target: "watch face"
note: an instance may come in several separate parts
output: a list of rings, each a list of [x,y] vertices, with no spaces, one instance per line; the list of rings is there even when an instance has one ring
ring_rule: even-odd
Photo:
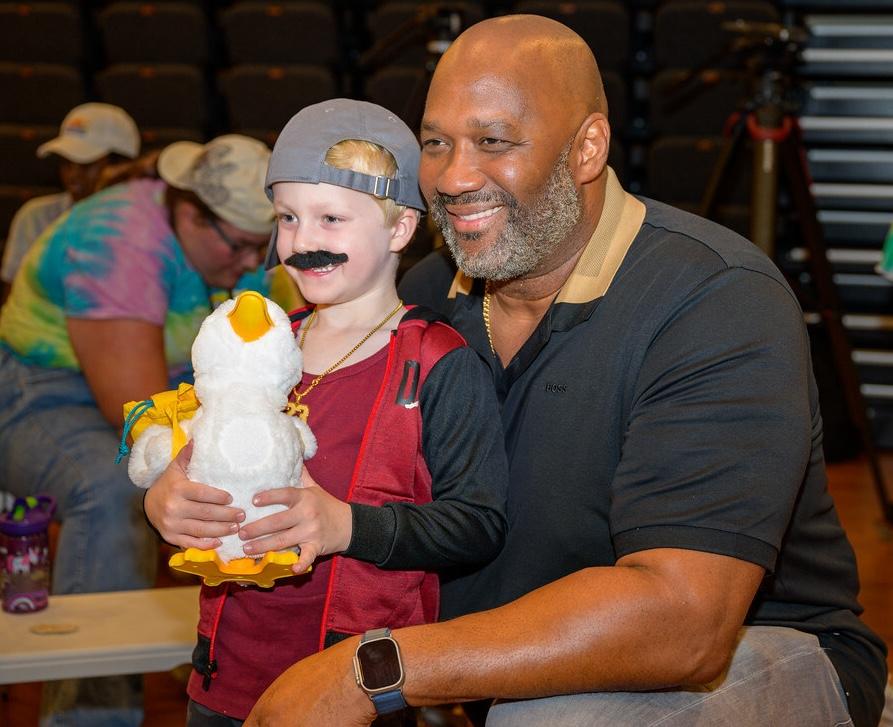
[[[363,686],[369,690],[377,690],[397,686],[402,682],[402,670],[396,644],[392,639],[379,639],[361,645],[357,652],[357,657],[359,664]]]

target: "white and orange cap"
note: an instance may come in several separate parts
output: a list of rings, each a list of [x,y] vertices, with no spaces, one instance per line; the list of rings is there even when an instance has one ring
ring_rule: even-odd
[[[120,107],[103,103],[87,103],[76,107],[67,114],[61,125],[59,136],[41,145],[37,151],[37,156],[42,159],[52,153],[79,164],[90,164],[111,153],[116,153],[129,158],[138,156],[140,149],[140,135],[137,125],[130,115]]]

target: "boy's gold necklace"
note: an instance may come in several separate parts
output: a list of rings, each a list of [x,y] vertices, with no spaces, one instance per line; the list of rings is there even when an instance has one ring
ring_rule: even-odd
[[[340,366],[352,356],[367,341],[390,320],[403,306],[403,301],[399,300],[397,306],[382,320],[363,336],[361,340],[342,357],[313,379],[305,390],[301,392],[297,391],[299,384],[293,388],[294,399],[287,404],[285,413],[291,416],[299,416],[303,421],[307,422],[310,413],[309,406],[300,402],[320,383],[322,379]],[[303,348],[307,332],[314,323],[318,308],[315,307],[302,332],[300,343],[301,348]]]

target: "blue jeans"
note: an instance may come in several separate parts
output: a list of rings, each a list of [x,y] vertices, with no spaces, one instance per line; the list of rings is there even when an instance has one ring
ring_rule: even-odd
[[[145,522],[142,511],[142,491],[130,482],[125,464],[114,465],[119,436],[100,413],[83,376],[73,371],[28,366],[0,347],[0,488],[21,496],[34,493],[48,493],[57,499],[57,519],[62,523],[53,569],[52,592],[58,594],[126,590],[152,587],[158,555],[157,538]],[[84,689],[67,682],[46,682],[42,725],[139,725],[142,714],[140,694],[133,695],[134,678],[113,677],[77,681]],[[89,715],[74,719],[63,714],[81,704],[91,704]],[[108,699],[122,705],[117,712]]]
[[[730,665],[724,674],[713,683],[704,687],[653,692],[611,692],[570,695],[531,700],[498,702],[490,709],[486,727],[530,726],[575,727],[690,727],[697,725],[716,727],[753,727],[771,725],[790,727],[843,727],[852,725],[843,691],[834,668],[815,636],[791,629],[778,627],[745,627],[742,632]]]
[[[239,727],[243,724],[242,720],[217,713],[190,699],[187,705],[186,727]]]

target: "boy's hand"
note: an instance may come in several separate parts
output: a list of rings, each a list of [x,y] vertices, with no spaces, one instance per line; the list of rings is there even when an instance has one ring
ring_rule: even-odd
[[[227,492],[210,486],[189,480],[186,474],[186,467],[192,454],[192,444],[190,441],[147,491],[144,501],[145,515],[166,542],[184,548],[193,547],[205,550],[213,549],[220,545],[219,537],[237,532],[239,522],[244,521],[245,515],[241,509],[226,506],[233,500]]]
[[[352,513],[349,505],[329,494],[314,481],[305,468],[302,474],[303,488],[288,487],[270,490],[258,494],[254,499],[254,505],[261,506],[283,504],[289,509],[264,517],[241,528],[239,537],[249,542],[244,545],[246,555],[257,556],[268,551],[283,550],[298,545],[301,550],[300,561],[292,567],[296,574],[305,573],[318,556],[341,552],[348,547],[352,534]]]

